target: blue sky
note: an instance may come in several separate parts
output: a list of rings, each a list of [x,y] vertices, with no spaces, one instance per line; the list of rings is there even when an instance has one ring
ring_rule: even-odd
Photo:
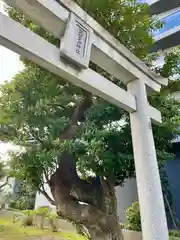
[[[156,0],[137,0],[137,2],[146,2],[150,4],[154,2]]]

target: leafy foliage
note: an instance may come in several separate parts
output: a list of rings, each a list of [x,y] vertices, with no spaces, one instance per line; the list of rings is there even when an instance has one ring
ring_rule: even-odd
[[[5,177],[4,164],[3,162],[0,162],[0,180]]]
[[[149,8],[148,4],[144,3],[139,3],[135,0],[115,0],[111,1],[107,0],[98,0],[100,1],[92,0],[76,0],[76,2],[92,16],[96,20],[106,29],[117,39],[128,48],[136,55],[141,59],[146,57],[148,51],[153,42],[152,31],[156,30],[162,26],[162,23],[157,20],[153,20],[149,15]]]
[[[173,230],[169,232],[169,235],[175,237],[180,237],[180,230]]]
[[[127,209],[126,214],[126,223],[125,228],[129,229],[130,230],[137,231],[141,231],[141,219],[140,214],[139,203],[137,202],[135,202]]]
[[[51,211],[49,207],[43,206],[45,207],[41,206],[43,207],[40,207],[36,210],[34,211],[35,215],[40,217],[40,228],[43,229],[44,227],[44,222],[46,218],[52,219],[51,216],[50,211]],[[54,222],[52,221],[51,221],[52,223]]]
[[[9,206],[12,208],[22,210],[27,210],[34,209],[35,197],[36,193],[36,189],[33,188],[35,187],[31,185],[26,181],[27,182],[18,180],[16,180],[17,185],[14,187],[12,196],[11,197],[9,202]],[[14,172],[13,170],[12,175]]]
[[[155,71],[158,73],[160,73],[163,77],[167,78],[170,77],[170,78],[174,77],[174,75],[178,77],[176,80],[179,78],[180,70],[180,47],[177,47],[175,50],[169,53],[165,53],[164,59],[164,63],[163,66],[159,67],[155,67]],[[176,87],[174,90],[178,91],[177,90]],[[172,82],[173,84],[173,81]]]
[[[134,176],[134,167],[131,134],[128,113],[95,96],[92,97],[93,102],[84,119],[78,123],[79,128],[74,138],[70,140],[60,138],[65,130],[71,123],[73,113],[79,104],[84,98],[84,91],[78,88],[34,64],[26,59],[22,59],[26,68],[15,76],[10,83],[6,82],[0,89],[0,139],[4,141],[10,141],[18,145],[22,146],[22,152],[18,155],[12,153],[12,174],[18,178],[31,184],[34,188],[42,191],[44,183],[49,183],[49,179],[57,167],[58,161],[58,157],[65,149],[71,152],[76,156],[78,172],[85,178],[90,174],[104,177],[115,184],[123,184],[124,179]],[[148,14],[148,5],[137,3],[133,0],[123,1],[116,0],[92,1],[77,0],[76,2],[81,6],[116,38],[133,52],[140,58],[143,59],[147,56],[148,50],[153,42],[151,31],[156,30],[161,24],[157,21],[154,21]],[[179,113],[180,103],[168,95],[172,86],[170,83],[170,86],[163,89],[160,94],[155,94],[148,100],[161,111],[163,116],[163,123],[158,126],[153,126],[159,163],[170,157],[169,150],[171,146],[171,141],[178,132],[177,127],[180,122],[180,117]],[[22,14],[9,7],[8,12],[10,16],[52,43],[58,45],[59,41],[40,27],[34,24]],[[156,71],[167,77],[177,72],[179,58],[172,54],[166,56],[166,62],[163,67],[159,67]],[[98,67],[91,64],[91,67],[102,74],[108,74],[101,71]],[[117,80],[112,79],[119,85],[123,84]]]
[[[27,210],[23,211],[23,212],[25,216],[23,218],[22,225],[25,226],[33,226],[33,211],[29,210]]]
[[[36,210],[34,211],[36,215],[45,217],[49,216],[49,215],[51,211],[52,210],[48,207],[44,206],[45,207],[42,206],[40,207]]]

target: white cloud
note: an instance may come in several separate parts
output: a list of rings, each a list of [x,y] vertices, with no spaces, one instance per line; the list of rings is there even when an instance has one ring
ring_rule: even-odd
[[[12,77],[19,71],[23,69],[23,66],[19,59],[19,55],[18,55],[15,53],[2,46],[0,46],[0,84],[2,84],[5,80],[10,81],[11,81]]]
[[[10,81],[11,81],[12,78],[18,71],[23,69],[23,66],[19,59],[19,55],[0,45],[0,84],[2,84],[5,80]],[[5,4],[0,0],[0,12],[3,12],[1,13],[6,14],[5,11]]]
[[[0,141],[0,161],[5,162],[6,162],[10,159],[9,152],[11,149],[13,152],[17,152],[21,151],[21,148],[10,143],[4,143]]]
[[[4,12],[4,4],[5,6],[4,2],[1,1],[3,0],[0,0],[0,12]]]

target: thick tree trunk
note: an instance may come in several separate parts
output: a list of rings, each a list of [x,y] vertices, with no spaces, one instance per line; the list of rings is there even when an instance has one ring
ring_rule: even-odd
[[[112,240],[112,238],[110,238],[110,234],[108,233],[104,233],[100,227],[99,230],[97,225],[95,229],[94,228],[90,228],[89,231],[91,238],[89,239],[94,240]]]
[[[115,194],[114,187],[110,185],[105,180],[101,179],[90,179],[87,181],[81,180],[78,176],[76,170],[76,162],[72,154],[67,153],[63,153],[60,160],[59,167],[56,171],[51,177],[50,184],[51,191],[55,201],[57,212],[60,216],[65,218],[78,224],[82,224],[87,228],[89,232],[91,237],[90,239],[97,240],[120,240],[120,233],[118,220],[116,214],[116,198]]]
[[[88,179],[88,181],[81,180],[78,176],[76,169],[76,160],[72,153],[63,152],[59,159],[59,166],[55,173],[51,177],[49,183],[56,207],[58,215],[78,224],[85,226],[88,230],[92,240],[120,240],[121,233],[120,233],[118,220],[116,214],[116,199],[114,189],[115,188],[102,178]],[[85,121],[85,113],[92,104],[92,95],[84,91],[84,99],[75,110],[72,116],[71,123],[60,136],[60,140],[69,140],[74,138],[79,127],[78,122]]]
[[[94,240],[122,240],[122,236],[120,230],[115,230],[112,232],[113,231],[106,232],[102,231],[102,229],[101,228],[97,228],[97,225],[95,229],[91,228],[90,227],[89,231],[91,238],[89,239]]]

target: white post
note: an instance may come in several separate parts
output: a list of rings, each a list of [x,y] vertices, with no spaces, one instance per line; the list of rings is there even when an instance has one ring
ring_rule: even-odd
[[[168,240],[168,231],[163,198],[161,185],[158,167],[153,135],[151,126],[151,122],[150,117],[148,111],[148,103],[145,83],[142,79],[138,79],[133,81],[128,84],[128,90],[130,91],[135,95],[137,107],[137,111],[130,114],[131,129],[132,135],[134,158],[135,163],[138,192],[140,207],[142,228],[143,240]]]

